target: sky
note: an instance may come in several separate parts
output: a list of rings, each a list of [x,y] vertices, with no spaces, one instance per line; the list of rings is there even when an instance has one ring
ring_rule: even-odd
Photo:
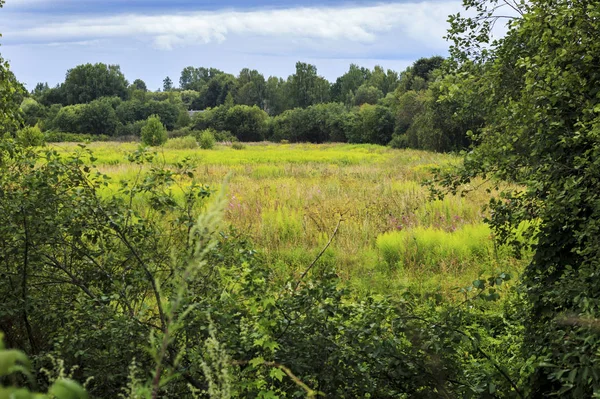
[[[447,54],[448,44],[443,38],[448,27],[447,16],[461,11],[461,0],[406,0],[384,1],[310,0],[7,0],[4,8],[0,9],[0,55],[9,61],[17,78],[31,90],[37,82],[47,82],[52,86],[63,81],[67,70],[79,64],[100,62],[119,65],[129,82],[139,78],[145,81],[150,89],[158,89],[167,75],[177,84],[182,69],[187,66],[217,68],[236,75],[244,67],[258,70],[266,76],[286,77],[294,72],[297,60],[317,65],[319,74],[332,81],[345,72],[351,63],[371,68],[377,65],[400,72],[419,58]]]

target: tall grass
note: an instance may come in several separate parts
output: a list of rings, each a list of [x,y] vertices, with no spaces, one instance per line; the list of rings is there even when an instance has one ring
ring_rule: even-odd
[[[396,150],[374,145],[326,144],[251,144],[242,151],[234,150],[230,146],[216,145],[213,150],[157,148],[157,162],[169,165],[188,157],[196,162],[195,179],[217,190],[225,176],[231,175],[228,186],[229,203],[226,212],[226,220],[244,233],[249,234],[268,262],[280,273],[296,273],[304,268],[323,246],[342,215],[343,221],[338,233],[327,253],[327,262],[335,265],[339,274],[347,281],[367,290],[393,292],[412,284],[439,286],[443,289],[469,283],[472,277],[496,266],[490,232],[481,222],[481,207],[490,197],[484,189],[477,190],[464,198],[448,196],[444,201],[428,202],[428,194],[420,183],[431,176],[432,166],[447,166],[459,161],[455,156],[412,150]],[[91,143],[90,147],[98,159],[99,169],[112,177],[114,182],[106,190],[116,190],[121,179],[130,180],[138,173],[138,166],[126,163],[126,154],[136,148],[135,144],[111,143]],[[72,149],[74,145],[61,143],[57,148],[64,150]],[[174,188],[174,195],[181,194]]]
[[[473,265],[495,256],[493,239],[489,227],[484,224],[475,224],[473,225],[465,225],[453,231],[449,232],[433,227],[424,227],[420,226],[412,229],[385,233],[377,237],[376,244],[383,259],[388,266],[439,273],[450,272],[459,272]]]

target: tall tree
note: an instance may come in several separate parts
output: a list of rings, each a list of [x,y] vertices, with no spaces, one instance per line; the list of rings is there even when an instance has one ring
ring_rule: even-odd
[[[118,65],[107,65],[102,63],[92,64],[88,63],[71,69],[67,72],[65,81],[62,86],[67,104],[72,104],[87,103],[104,96],[116,96],[126,100],[128,93],[127,89],[128,83]]]
[[[600,76],[598,69],[600,62],[600,3],[584,1],[538,0],[515,2],[468,0],[464,3],[474,11],[471,17],[452,16],[449,36],[453,43],[451,51],[458,74],[464,83],[454,82],[448,93],[475,92],[486,93],[479,105],[486,110],[487,126],[476,136],[477,144],[466,157],[462,172],[447,181],[455,191],[475,175],[511,181],[515,184],[492,202],[491,222],[499,238],[518,245],[523,244],[512,238],[515,226],[531,226],[528,232],[533,238],[534,257],[525,272],[524,289],[529,303],[525,315],[525,332],[524,353],[534,371],[525,388],[527,397],[552,397],[575,398],[592,397],[600,393],[600,378],[598,356],[600,349],[599,321],[600,275],[600,203],[597,198],[600,188]],[[491,43],[490,34],[494,24],[507,15],[512,19],[507,36]],[[498,11],[501,5],[511,13]]]
[[[308,63],[296,62],[296,73],[290,76],[288,80],[290,88],[290,94],[293,106],[305,108],[311,105],[328,101],[330,97],[330,85],[327,80],[317,75],[317,67]]]
[[[163,81],[163,91],[166,92],[173,90],[173,83],[170,77],[168,75]]]

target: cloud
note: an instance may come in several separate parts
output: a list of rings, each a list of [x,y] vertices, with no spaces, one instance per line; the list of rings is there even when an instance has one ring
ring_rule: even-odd
[[[416,42],[428,48],[439,49],[447,46],[442,38],[446,29],[445,21],[448,15],[457,11],[460,5],[454,0],[440,2],[392,3],[369,6],[322,7],[300,7],[283,9],[242,11],[226,10],[182,13],[161,15],[127,14],[93,17],[68,16],[59,22],[33,21],[32,26],[22,26],[6,32],[5,38],[12,42],[41,41],[54,42],[69,41],[90,41],[102,39],[114,39],[131,38],[143,41],[150,41],[157,49],[168,50],[179,47],[213,43],[222,43],[233,37],[287,39],[301,41],[310,41],[321,45],[325,42],[346,42],[364,46],[376,43],[379,37],[395,32],[405,40]],[[28,3],[40,0],[19,0]]]

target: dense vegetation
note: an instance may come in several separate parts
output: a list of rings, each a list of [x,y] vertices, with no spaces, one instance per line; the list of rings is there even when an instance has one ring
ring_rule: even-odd
[[[141,135],[142,126],[150,116],[157,115],[173,136],[196,135],[208,128],[213,129],[220,138],[247,141],[333,142],[369,143],[385,145],[393,140],[394,146],[439,150],[451,150],[465,147],[469,143],[461,128],[444,119],[449,115],[438,114],[435,105],[439,90],[429,86],[441,73],[443,57],[421,58],[401,74],[378,67],[370,70],[353,65],[333,85],[318,75],[316,66],[297,62],[296,73],[285,80],[274,77],[266,78],[256,70],[243,69],[237,77],[216,69],[187,67],[181,73],[179,88],[174,88],[171,79],[165,79],[164,91],[150,92],[139,78],[130,85],[118,66],[99,64],[80,65],[68,71],[64,82],[53,89],[40,82],[23,100],[20,106],[27,126],[37,125],[51,137],[62,137],[55,134],[75,133],[105,136],[127,140]],[[434,116],[419,117],[429,111]]]
[[[315,67],[300,63],[290,79],[264,78],[255,71],[243,71],[238,78],[213,69],[185,68],[177,91],[168,77],[162,92],[150,93],[139,79],[129,86],[117,67],[86,65],[69,70],[65,83],[53,89],[40,85],[29,95],[0,61],[0,126],[5,134],[0,143],[0,326],[7,349],[0,343],[0,397],[33,397],[32,390],[48,391],[48,397],[69,398],[246,397],[448,397],[600,397],[599,260],[600,44],[600,3],[560,0],[463,0],[471,14],[450,16],[451,58],[421,59],[401,75],[354,67],[332,85],[318,76]],[[258,141],[266,138],[293,141],[373,143],[444,151],[469,147],[462,160],[419,152],[373,146],[216,145],[214,141]],[[139,136],[150,146],[164,143],[166,131],[183,137],[155,153],[149,148],[115,144],[40,146],[45,140],[85,133],[92,137]],[[462,285],[452,291],[446,283],[362,286],[375,272],[383,282],[404,275],[436,275]],[[436,202],[426,203],[419,181],[435,166],[439,168],[429,184]],[[495,23],[508,18],[509,33],[494,42],[489,37]],[[369,256],[352,259],[352,247],[360,254],[377,253],[370,267],[351,273],[357,263],[368,264]],[[482,201],[490,202],[481,214],[473,209]],[[188,109],[204,109],[189,119]],[[320,186],[310,185],[315,176],[322,178]],[[465,283],[460,275],[478,274]]]

